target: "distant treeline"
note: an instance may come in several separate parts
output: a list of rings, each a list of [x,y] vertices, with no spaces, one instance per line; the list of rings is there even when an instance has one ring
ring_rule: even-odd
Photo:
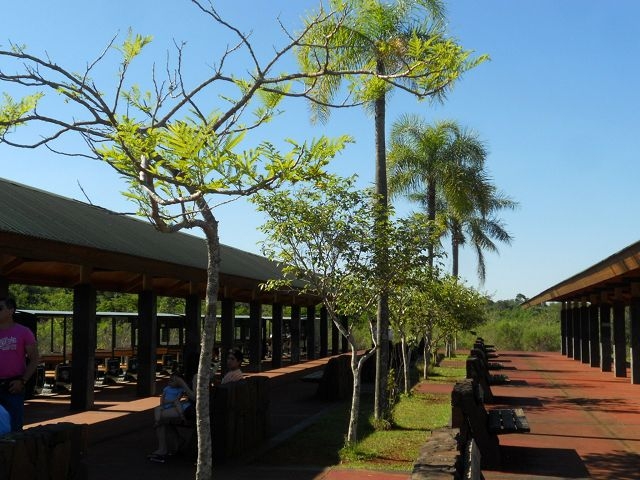
[[[522,295],[518,295],[514,300],[487,301],[487,323],[478,329],[478,334],[484,338],[487,343],[494,344],[502,350],[547,351],[560,351],[560,304],[553,304],[524,308],[520,305],[527,299]]]

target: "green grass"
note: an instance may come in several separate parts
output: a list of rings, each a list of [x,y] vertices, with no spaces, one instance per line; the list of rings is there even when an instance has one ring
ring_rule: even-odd
[[[460,367],[446,366],[446,363],[445,366],[434,366],[430,372],[428,380],[439,383],[445,382],[449,382],[453,383],[463,378],[465,378],[466,374],[466,369],[464,366]]]
[[[373,396],[363,393],[359,421],[359,443],[355,446],[343,449],[349,414],[349,402],[345,402],[328,413],[318,422],[269,452],[259,462],[274,465],[284,465],[289,464],[330,466],[339,464],[351,468],[377,469],[410,471],[421,447],[432,430],[448,424],[451,412],[449,395],[438,395],[416,394],[401,397],[394,409],[392,416],[391,429],[376,431],[373,426],[372,410],[373,406]],[[448,378],[454,373],[448,369],[440,373]]]
[[[449,396],[415,394],[411,396],[403,396],[393,411],[392,429],[376,431],[372,429],[356,446],[342,451],[342,464],[351,468],[359,468],[374,469],[379,468],[405,471],[410,472],[420,450],[431,430],[442,427],[448,424],[451,410]]]

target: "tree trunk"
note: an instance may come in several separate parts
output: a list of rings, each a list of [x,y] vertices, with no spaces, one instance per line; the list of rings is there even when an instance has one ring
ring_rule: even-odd
[[[428,247],[428,263],[430,268],[432,269],[434,264],[434,242],[433,240],[434,224],[436,216],[436,182],[434,178],[430,178],[427,183],[427,217],[430,222],[428,234],[429,238]]]
[[[387,390],[389,362],[389,344],[388,339],[389,317],[388,294],[387,289],[383,287],[378,299],[376,330],[376,341],[378,348],[376,355],[376,368],[374,406],[374,419],[384,418],[388,409],[388,397]],[[375,140],[376,150],[375,183],[376,198],[378,203],[378,209],[376,217],[376,235],[386,235],[386,225],[388,221],[388,199],[385,131],[386,99],[384,93],[375,102]],[[386,273],[388,268],[388,249],[385,238],[379,244],[376,261],[381,286],[388,277]],[[379,60],[377,64],[377,73],[384,74],[384,67],[383,62]]]
[[[424,370],[423,377],[426,381],[428,378],[428,369],[430,361],[431,353],[431,347],[430,343],[431,341],[431,337],[428,331],[425,335],[425,339],[423,353]]]
[[[360,372],[360,365],[357,358],[357,347],[350,341],[352,351],[351,364],[353,379],[353,386],[351,408],[346,442],[347,446],[355,445],[357,441],[357,435],[358,421],[360,402],[361,379]]]
[[[204,322],[201,340],[201,347],[197,375],[196,406],[196,418],[198,449],[196,480],[211,480],[213,476],[212,449],[211,425],[209,400],[210,396],[210,373],[212,353],[214,345],[217,316],[217,302],[219,281],[220,247],[217,221],[206,205],[200,206],[207,227],[202,229],[205,233],[208,252],[207,267],[207,278]]]
[[[452,250],[452,273],[453,277],[458,278],[459,274],[459,256],[460,234],[460,226],[457,220],[452,220],[451,234]]]
[[[404,382],[404,393],[408,395],[409,393],[409,388],[410,384],[409,379],[409,358],[407,350],[408,350],[406,340],[406,336],[401,334],[401,343],[403,364]]]

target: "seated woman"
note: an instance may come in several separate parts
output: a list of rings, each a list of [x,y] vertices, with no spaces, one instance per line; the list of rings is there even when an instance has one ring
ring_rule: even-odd
[[[195,393],[180,375],[174,373],[170,377],[169,383],[163,390],[160,400],[160,405],[154,408],[154,416],[156,433],[158,440],[158,448],[148,456],[150,460],[163,463],[169,452],[167,434],[167,427],[172,424],[185,421],[185,412],[189,407],[193,407],[195,400]]]
[[[185,410],[195,401],[195,395],[181,376],[174,372],[170,377],[169,382],[163,390],[160,400],[160,405],[154,408],[155,426],[159,425],[162,421],[178,419],[183,419]],[[185,395],[189,400],[182,401]]]
[[[244,379],[243,373],[240,368],[243,360],[243,354],[241,350],[236,349],[229,352],[227,357],[227,361],[226,363],[228,371],[223,378],[221,382],[222,384],[239,381]]]
[[[4,435],[11,431],[11,421],[10,416],[6,409],[0,404],[0,436]]]

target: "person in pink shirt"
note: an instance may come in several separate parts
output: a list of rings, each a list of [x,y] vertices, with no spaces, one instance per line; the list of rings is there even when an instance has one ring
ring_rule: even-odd
[[[23,426],[24,395],[25,385],[36,369],[39,360],[39,356],[35,338],[30,329],[15,322],[14,317],[16,306],[15,300],[10,297],[0,298],[0,405],[4,407],[11,417],[11,431],[21,431]],[[26,358],[30,360],[27,367]]]

